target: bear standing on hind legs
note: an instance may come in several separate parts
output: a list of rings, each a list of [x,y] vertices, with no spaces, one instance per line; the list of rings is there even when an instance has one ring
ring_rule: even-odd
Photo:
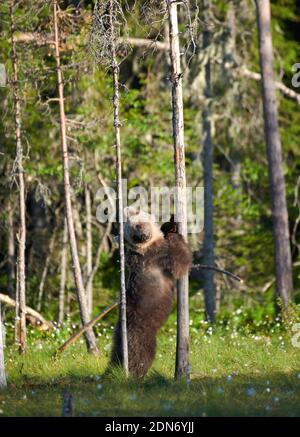
[[[126,290],[127,308],[127,325],[129,372],[132,376],[143,377],[151,366],[155,356],[156,348],[156,336],[159,329],[166,321],[172,309],[174,281],[188,273],[192,260],[191,251],[181,235],[173,232],[162,232],[149,214],[129,207],[125,211],[127,219],[124,228],[126,251],[126,264],[128,268],[128,278]],[[122,365],[121,321],[119,317],[114,334],[111,365]]]

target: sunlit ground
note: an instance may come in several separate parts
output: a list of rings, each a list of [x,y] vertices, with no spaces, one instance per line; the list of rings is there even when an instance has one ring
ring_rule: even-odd
[[[152,370],[143,381],[126,380],[121,372],[116,372],[107,379],[101,378],[108,360],[113,325],[108,324],[97,329],[101,355],[99,359],[86,354],[83,338],[61,355],[56,355],[55,351],[71,333],[72,325],[62,328],[57,328],[49,334],[42,334],[30,328],[28,335],[28,349],[26,355],[20,356],[17,352],[15,346],[6,346],[6,364],[8,380],[8,389],[0,393],[0,415],[5,416],[62,416],[62,395],[65,390],[73,397],[74,415],[79,416],[230,416],[300,416],[300,348],[292,344],[293,330],[282,329],[279,323],[271,325],[260,323],[255,333],[249,329],[237,330],[233,324],[211,328],[204,322],[192,323],[190,355],[191,369],[191,382],[173,381],[175,354],[176,327],[173,315],[160,334],[158,341],[157,356]]]

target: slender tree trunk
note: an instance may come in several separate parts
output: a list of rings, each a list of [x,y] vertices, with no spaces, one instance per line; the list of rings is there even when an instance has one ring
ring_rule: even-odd
[[[117,181],[118,203],[119,231],[119,242],[120,264],[120,308],[122,340],[122,347],[123,367],[126,375],[128,375],[128,350],[127,331],[126,308],[126,296],[125,273],[125,254],[124,247],[123,206],[122,174],[121,159],[121,147],[120,128],[121,124],[119,118],[119,66],[117,60],[115,41],[114,4],[114,0],[110,0],[109,5],[111,39],[111,53],[114,95],[113,98],[114,122],[116,157],[116,177]]]
[[[8,282],[8,286],[9,296],[13,299],[15,299],[15,281],[16,283],[15,266],[16,261],[15,258],[15,241],[14,224],[14,220],[13,207],[10,199],[9,201],[8,210],[8,259],[7,266]]]
[[[53,15],[55,43],[55,51],[57,71],[57,77],[59,97],[60,116],[61,138],[61,142],[63,165],[64,188],[65,198],[65,207],[71,251],[74,278],[76,286],[77,296],[80,312],[81,321],[84,326],[89,321],[89,317],[85,291],[83,283],[81,268],[79,260],[77,244],[75,233],[71,201],[68,152],[66,129],[66,124],[64,104],[64,93],[62,73],[60,63],[59,40],[57,17],[57,13],[58,7],[57,0],[53,0]],[[91,328],[85,334],[88,351],[98,356],[99,351],[97,346],[95,334]]]
[[[67,260],[68,250],[67,252],[68,236],[68,231],[66,218],[64,218],[63,239],[62,243],[61,260],[61,273],[60,280],[59,303],[59,310],[58,321],[61,325],[64,319],[65,310],[64,312],[65,294],[66,278]]]
[[[15,310],[15,317],[14,336],[14,340],[16,345],[19,345],[19,339],[20,323],[20,319],[19,315],[20,311],[19,312],[20,307],[19,302],[19,286],[18,273],[18,269],[17,267],[16,276],[16,292],[15,303],[16,301]]]
[[[182,78],[180,60],[179,32],[178,27],[177,4],[171,0],[166,0],[168,9],[170,48],[172,94],[173,130],[175,182],[177,189],[176,204],[175,206],[179,232],[186,240],[187,236],[187,220],[186,197],[185,155],[184,136],[183,101]],[[189,379],[190,373],[189,360],[189,288],[188,275],[178,281],[177,286],[177,339],[176,360],[175,377]]]
[[[4,339],[3,330],[2,320],[1,307],[1,302],[0,304],[0,389],[2,389],[6,387],[7,386],[5,370],[4,355],[4,344],[3,337]]]
[[[26,300],[26,285],[25,262],[26,231],[25,210],[25,188],[23,162],[23,149],[21,137],[21,109],[19,93],[18,76],[18,61],[14,36],[15,30],[14,15],[15,1],[11,0],[10,5],[11,37],[12,56],[13,78],[13,89],[15,109],[15,125],[16,147],[16,158],[18,177],[19,199],[19,208],[18,253],[17,267],[18,271],[17,280],[18,278],[18,303],[19,301],[17,318],[16,322],[19,329],[19,347],[21,353],[25,352],[26,346],[26,320],[25,316]]]
[[[92,283],[95,275],[96,274],[99,267],[100,260],[101,254],[105,246],[107,237],[110,233],[112,224],[108,223],[105,231],[103,237],[102,237],[97,249],[94,265],[91,272],[90,271],[90,275],[86,278],[85,287],[87,289],[89,285],[89,283]]]
[[[40,312],[42,307],[44,294],[44,288],[49,269],[50,261],[53,251],[55,240],[55,233],[53,233],[51,237],[47,255],[40,283],[39,288],[37,306],[37,311],[39,311]]]
[[[223,58],[224,67],[224,72],[227,76],[230,84],[232,81],[232,73],[238,61],[236,45],[237,26],[236,21],[236,8],[237,8],[235,0],[230,0],[228,5],[227,20],[228,35],[225,47],[225,52]],[[231,162],[232,160],[231,179],[232,185],[237,194],[236,209],[236,216],[234,219],[234,226],[239,230],[241,226],[241,204],[242,192],[241,169],[241,157],[240,148],[234,146],[231,151]],[[227,102],[234,101],[232,102],[237,102],[239,90],[234,87],[231,87],[227,92],[228,98]],[[235,141],[235,135],[230,128],[228,134],[230,143],[234,145]],[[236,108],[236,103],[234,103],[230,116],[234,119]]]
[[[66,314],[69,318],[71,311],[71,293],[68,289],[66,299]],[[68,272],[66,272],[66,276],[68,279]]]
[[[288,213],[287,209],[284,177],[282,167],[282,157],[281,146],[278,123],[278,114],[276,98],[276,89],[273,74],[273,56],[271,32],[271,17],[270,4],[269,0],[256,0],[257,8],[257,17],[259,41],[260,69],[261,67],[265,134],[268,161],[270,186],[272,202],[273,228],[273,233],[275,252],[276,292],[276,298],[281,297],[285,308],[287,309],[293,286],[292,281],[292,268],[289,235]]]
[[[205,107],[202,113],[203,131],[203,162],[204,184],[204,224],[203,261],[205,265],[214,266],[214,246],[213,223],[213,151],[211,121],[211,101],[212,97],[211,78],[211,62],[208,57],[205,67]],[[214,322],[215,318],[215,297],[214,274],[214,270],[206,270],[204,273],[204,290],[206,317],[209,322]],[[208,48],[211,42],[211,36],[209,27],[211,23],[211,0],[204,0],[204,17],[203,48],[204,50]]]
[[[92,263],[92,249],[93,245],[92,238],[92,222],[91,199],[91,195],[90,190],[87,185],[85,188],[85,195],[86,217],[86,277],[88,278],[91,274],[93,268]],[[93,306],[93,285],[90,280],[87,284],[86,288],[89,316],[91,318]]]

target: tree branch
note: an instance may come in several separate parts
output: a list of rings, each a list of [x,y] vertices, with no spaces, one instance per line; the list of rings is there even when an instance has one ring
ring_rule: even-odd
[[[216,267],[203,264],[194,264],[196,265],[192,265],[190,270],[194,269],[196,270],[205,269],[209,270],[213,270],[220,273],[224,274],[231,277],[236,280],[242,283],[243,283],[243,279],[236,275],[226,270],[220,269]]]
[[[61,346],[59,348],[57,352],[62,353],[68,346],[72,344],[79,339],[82,334],[88,329],[90,329],[101,319],[113,309],[117,307],[118,306],[118,302],[116,301],[108,306],[89,322],[83,326],[77,331]]]
[[[118,38],[118,44],[122,43],[126,43],[130,46],[140,48],[150,49],[167,52],[169,48],[168,44],[162,41],[158,41],[154,39],[145,38],[123,37]],[[55,42],[52,38],[52,34],[43,34],[35,32],[20,32],[15,34],[15,42],[23,44],[35,43],[39,46],[49,45],[55,47]],[[291,89],[278,80],[275,83],[277,89],[281,91],[283,95],[297,101],[300,106],[300,94]],[[245,67],[238,67],[236,70],[238,76],[245,77],[257,81],[261,81],[261,73],[254,72]],[[62,50],[70,50],[74,48],[74,44],[60,44]]]
[[[26,317],[30,322],[32,322],[32,318],[36,321],[39,328],[39,329],[44,331],[47,330],[51,329],[53,326],[52,322],[45,319],[40,313],[33,309],[27,306],[25,307]],[[0,302],[2,302],[14,308],[16,305],[16,301],[8,296],[4,294],[0,294]]]
[[[297,102],[300,106],[300,94],[291,89],[286,86],[281,82],[277,81],[275,81],[275,85],[277,89],[279,89],[282,93],[284,95],[292,99],[297,101]],[[251,71],[245,67],[240,67],[235,70],[236,72],[237,70],[238,76],[242,76],[256,81],[261,81],[261,75],[262,74]]]

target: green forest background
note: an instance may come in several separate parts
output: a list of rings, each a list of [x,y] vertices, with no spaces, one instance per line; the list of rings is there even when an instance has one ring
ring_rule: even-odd
[[[214,159],[213,172],[215,249],[217,266],[239,274],[245,282],[241,285],[221,275],[216,274],[217,317],[231,317],[235,309],[243,307],[239,324],[258,322],[274,314],[274,260],[271,212],[260,83],[241,75],[242,67],[259,73],[255,4],[251,1],[216,1],[213,6],[212,42],[206,51],[201,50],[203,27],[202,8],[191,3],[192,14],[185,8],[180,8],[183,73],[187,185],[202,186],[202,132],[201,111],[206,102],[203,86],[203,66],[208,50],[212,60],[212,108]],[[51,5],[47,2],[22,1],[16,11],[16,32],[20,82],[22,115],[22,131],[25,154],[27,241],[26,254],[27,304],[34,308],[37,303],[37,294],[52,235],[54,239],[45,286],[42,313],[49,319],[57,319],[63,220],[63,192],[59,129],[59,110],[57,100],[55,61],[51,45],[38,41],[22,42],[22,34],[38,34],[47,37],[52,31]],[[60,1],[61,58],[65,85],[65,104],[70,155],[72,192],[76,230],[83,269],[86,255],[85,237],[86,221],[84,191],[87,183],[94,197],[100,185],[98,174],[112,187],[115,182],[112,109],[112,83],[109,69],[96,61],[89,44],[94,1]],[[169,67],[168,53],[154,48],[137,47],[129,44],[124,50],[120,71],[123,169],[123,177],[128,179],[128,187],[140,185],[145,187],[174,184]],[[300,303],[299,221],[300,119],[299,104],[278,92],[280,133],[282,143],[293,260],[294,302]],[[1,156],[1,176],[0,293],[8,293],[7,255],[8,223],[8,209],[13,207],[15,234],[17,227],[17,187],[14,168],[15,148],[12,93],[9,85],[0,88],[1,108],[0,138]],[[290,88],[294,64],[300,60],[300,3],[293,0],[272,1],[272,29],[276,78]],[[159,14],[159,2],[124,1],[127,24],[121,32],[134,38],[149,38],[163,41],[165,29]],[[93,282],[94,298],[94,313],[115,299],[119,289],[119,280],[116,267],[118,255],[112,236],[118,231],[114,227],[101,255],[100,265]],[[1,25],[0,62],[5,65],[9,80],[11,73],[8,3],[0,2]],[[192,280],[190,307],[201,318],[205,318],[201,277]],[[67,287],[67,311],[77,321],[78,313],[70,262],[69,261]],[[94,256],[105,229],[95,218],[97,202],[93,198],[93,248]],[[196,259],[201,261],[203,234],[190,236],[189,241]]]

